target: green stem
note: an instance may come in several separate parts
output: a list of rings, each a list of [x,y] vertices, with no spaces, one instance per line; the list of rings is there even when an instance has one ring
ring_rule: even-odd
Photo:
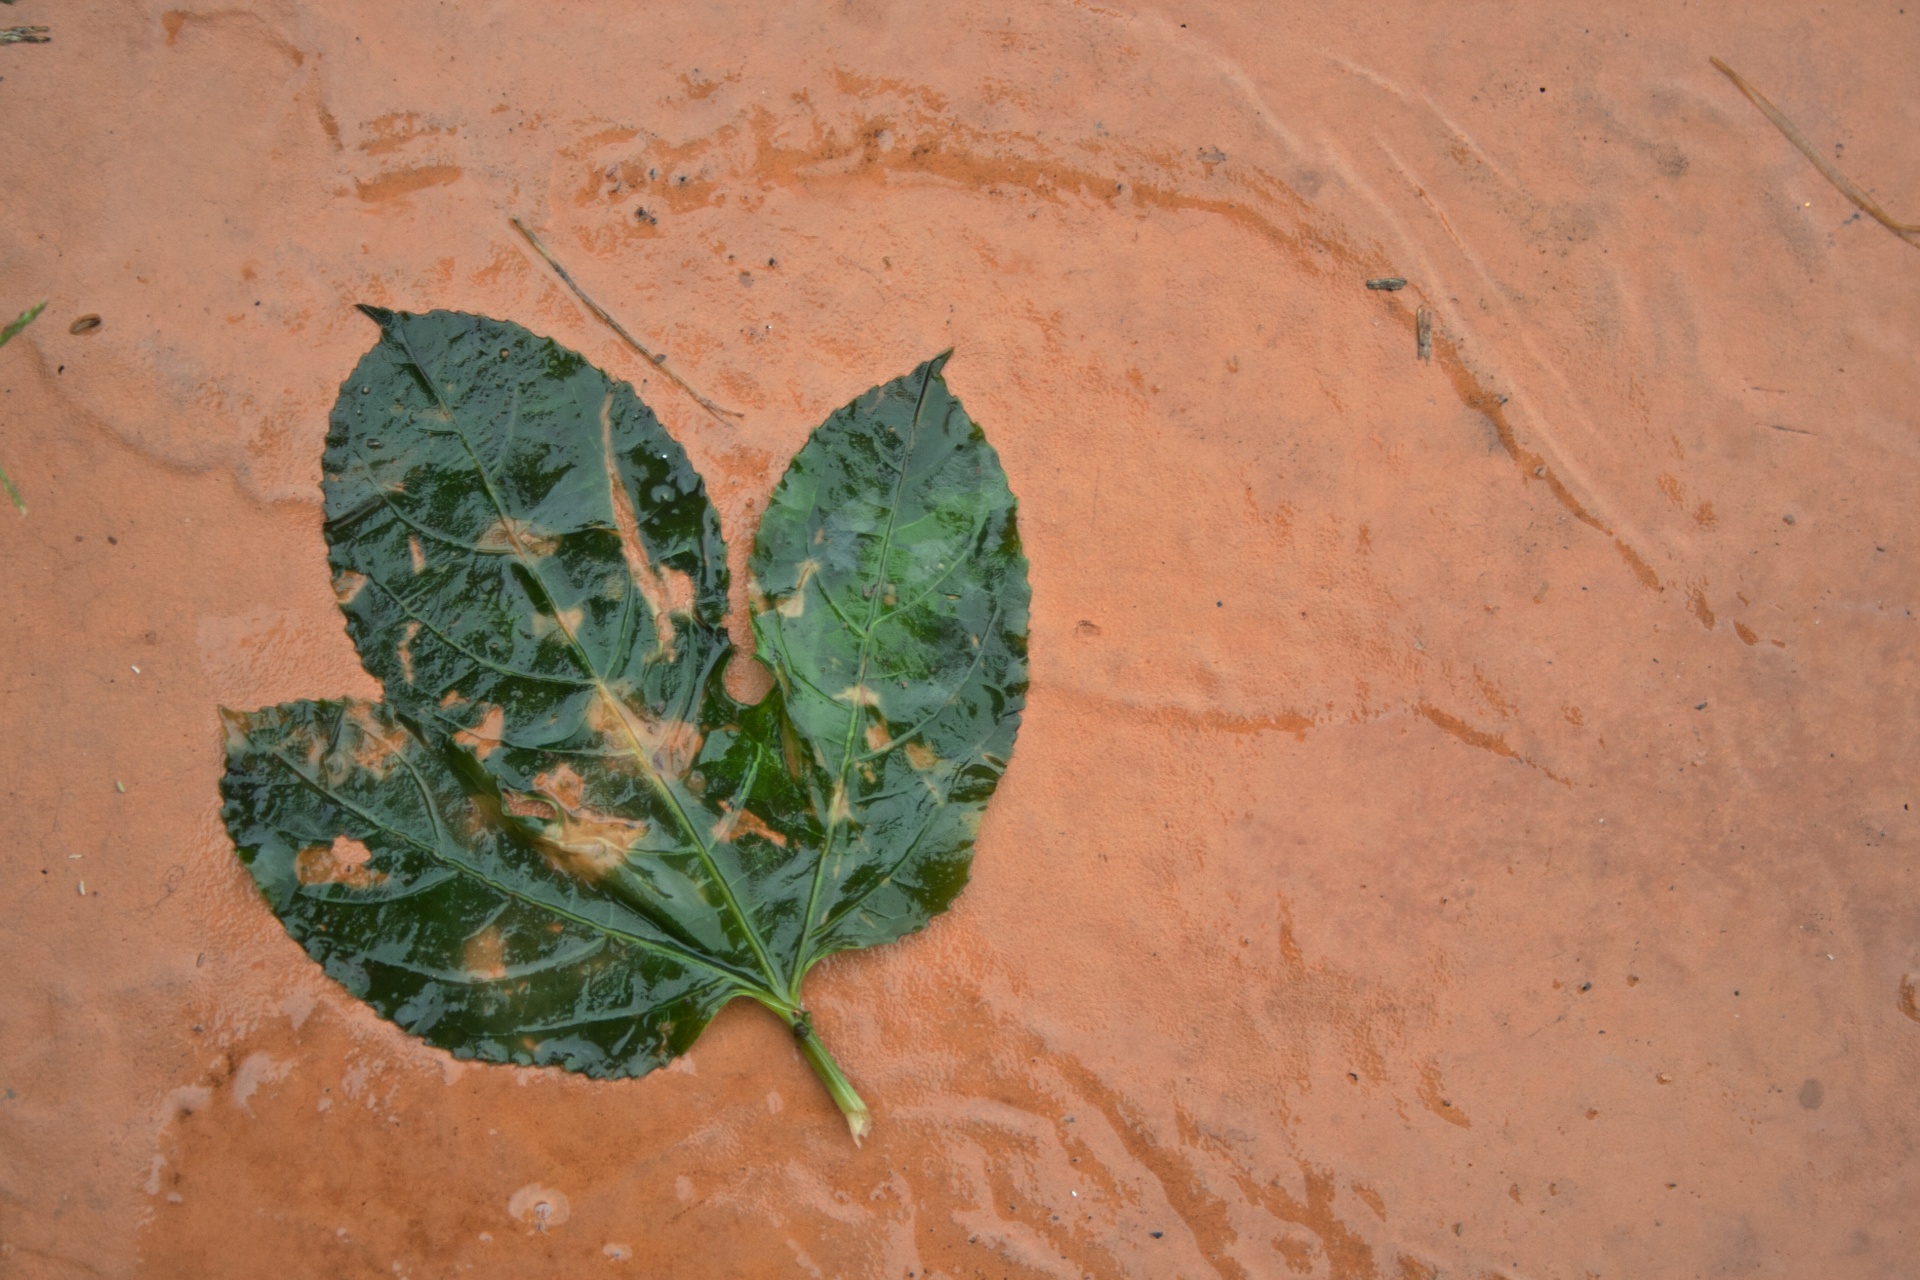
[[[769,999],[764,992],[754,992],[755,998],[781,1017],[793,1033],[802,1053],[845,1117],[850,1132],[857,1146],[872,1131],[872,1119],[869,1109],[813,1029],[810,1013],[797,1004]]]

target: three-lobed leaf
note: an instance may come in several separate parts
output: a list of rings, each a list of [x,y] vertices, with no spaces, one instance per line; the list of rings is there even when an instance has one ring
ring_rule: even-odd
[[[776,490],[751,557],[755,633],[776,688],[754,706],[725,691],[727,569],[717,518],[684,452],[632,392],[572,353],[513,324],[448,311],[413,315],[368,309],[382,336],[341,389],[323,459],[329,558],[351,638],[385,692],[381,703],[307,702],[229,714],[225,817],[241,856],[292,935],[347,988],[403,1028],[462,1057],[562,1066],[596,1075],[640,1075],[686,1048],[727,1000],[749,995],[785,1018],[859,1134],[866,1110],[812,1033],[799,990],[808,968],[831,952],[888,941],[923,925],[964,886],[977,824],[1011,751],[1026,687],[1027,583],[1011,495],[994,452],[939,376],[945,356],[854,401],[816,431]]]

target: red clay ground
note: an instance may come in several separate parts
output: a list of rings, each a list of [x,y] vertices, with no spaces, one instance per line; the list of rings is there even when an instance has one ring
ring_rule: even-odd
[[[1920,886],[1914,873],[1920,252],[1856,213],[1706,61],[1726,57],[1899,214],[1919,218],[1920,5],[1632,5],[1584,19],[1563,5],[1344,6],[1346,17],[1284,16],[1261,4],[303,6],[22,1],[5,20],[53,26],[53,44],[0,46],[0,306],[52,305],[0,358],[0,456],[32,510],[0,513],[6,841],[0,855],[0,1274],[197,1276],[1501,1277],[1896,1276],[1920,1256]],[[321,977],[258,900],[217,821],[217,705],[367,692],[328,590],[316,479],[327,407],[373,329],[349,304],[462,308],[523,321],[636,382],[649,372],[563,292],[506,223],[531,223],[598,299],[742,421],[719,423],[657,377],[642,389],[713,484],[737,556],[784,461],[830,409],[951,344],[950,381],[997,442],[1020,499],[1034,586],[1032,705],[961,903],[912,941],[828,963],[810,985],[823,1030],[878,1114],[860,1151],[776,1023],[738,1006],[671,1070],[624,1084],[457,1065],[377,1020]],[[1432,313],[1433,359],[1415,358],[1415,308]]]

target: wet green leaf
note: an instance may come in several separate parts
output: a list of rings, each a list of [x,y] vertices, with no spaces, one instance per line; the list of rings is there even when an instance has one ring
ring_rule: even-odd
[[[994,452],[940,377],[944,355],[907,377],[871,391],[830,418],[794,460],[763,517],[753,558],[756,636],[780,683],[793,724],[806,743],[827,824],[795,960],[799,971],[830,952],[893,940],[945,908],[965,884],[974,834],[1011,751],[1026,687],[1027,577],[1015,522],[1015,504]]]
[[[350,636],[385,692],[381,704],[310,702],[229,714],[225,818],[242,857],[293,936],[355,994],[400,1026],[461,1057],[555,1065],[599,1075],[639,1075],[685,1049],[727,1000],[748,995],[784,1018],[860,1136],[867,1111],[814,1035],[800,995],[807,969],[831,952],[887,941],[922,926],[963,887],[981,814],[1010,753],[1024,699],[1027,586],[1010,493],[994,452],[939,377],[945,356],[860,398],[817,430],[777,489],[752,557],[756,633],[776,689],[757,705],[740,705],[725,690],[727,569],[717,518],[685,454],[632,392],[570,352],[513,324],[442,311],[419,316],[368,309],[383,334],[341,389],[323,459],[329,560]]]

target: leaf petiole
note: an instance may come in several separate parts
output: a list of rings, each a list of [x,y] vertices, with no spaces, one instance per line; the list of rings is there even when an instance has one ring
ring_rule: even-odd
[[[859,1145],[872,1129],[872,1119],[869,1109],[814,1030],[810,1013],[803,1008],[770,998],[765,992],[754,991],[752,996],[786,1021],[803,1055],[842,1112],[855,1143]]]

